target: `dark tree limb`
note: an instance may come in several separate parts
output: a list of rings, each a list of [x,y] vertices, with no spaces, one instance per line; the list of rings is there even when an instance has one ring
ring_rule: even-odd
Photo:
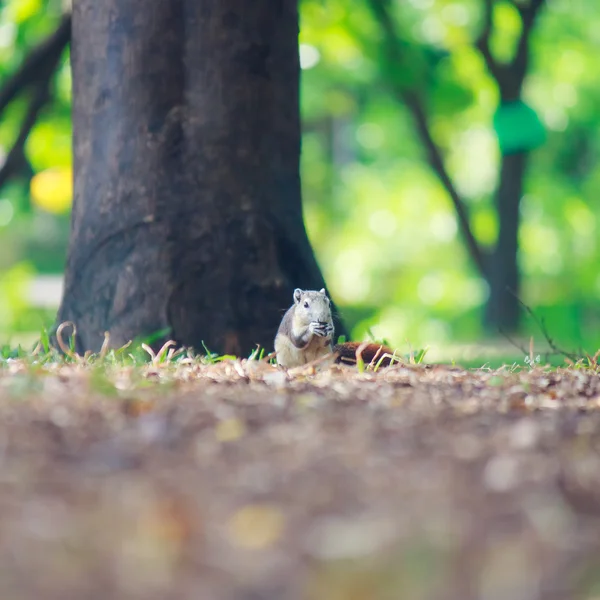
[[[520,94],[522,84],[527,73],[529,64],[529,51],[531,34],[540,11],[546,0],[530,0],[529,5],[525,6],[516,3],[517,9],[521,17],[522,23],[522,28],[521,35],[518,42],[516,52],[510,67],[519,83],[519,92]]]
[[[461,233],[466,243],[470,255],[482,277],[487,278],[486,258],[471,229],[467,206],[455,186],[445,166],[441,151],[435,142],[431,133],[428,117],[425,111],[423,101],[416,91],[409,90],[395,80],[390,80],[388,83],[394,96],[407,107],[413,118],[419,136],[426,150],[428,162],[438,177],[450,197],[455,209],[458,219]],[[383,32],[390,61],[396,65],[402,65],[402,42],[396,30],[394,22],[388,8],[388,0],[368,0],[369,5]]]
[[[475,44],[483,58],[489,71],[497,82],[502,78],[502,67],[492,55],[490,47],[490,40],[493,28],[493,8],[494,0],[482,0],[483,4],[483,26],[480,35]]]
[[[484,59],[487,69],[498,86],[502,100],[506,102],[513,101],[520,97],[523,83],[529,67],[529,58],[530,38],[539,12],[546,0],[531,0],[527,6],[512,0],[511,3],[519,13],[522,24],[522,28],[513,60],[508,64],[501,64],[493,57],[490,47],[490,39],[493,29],[493,10],[494,0],[482,0],[484,8],[483,27],[475,44]]]
[[[0,113],[4,111],[7,106],[21,91],[34,84],[46,70],[49,64],[57,65],[57,58],[59,58],[69,42],[71,31],[71,14],[64,16],[56,30],[48,37],[32,49],[17,71],[6,80],[0,88]]]
[[[37,121],[39,114],[50,98],[50,86],[52,78],[58,66],[62,54],[70,39],[71,16],[67,15],[62,20],[55,32],[34,48],[21,65],[20,69],[9,78],[0,90],[0,114],[20,92],[33,87],[32,97],[18,134],[0,170],[0,188],[27,164],[24,152],[24,147],[30,133]]]
[[[28,137],[37,120],[40,112],[50,98],[49,89],[50,78],[46,78],[38,83],[17,137],[5,159],[4,163],[0,169],[0,188],[25,164],[24,147]]]

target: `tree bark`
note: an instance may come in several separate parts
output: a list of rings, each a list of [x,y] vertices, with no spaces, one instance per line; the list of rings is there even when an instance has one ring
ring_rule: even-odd
[[[522,196],[528,153],[520,152],[502,157],[499,186],[495,197],[495,201],[499,224],[498,239],[490,259],[488,281],[490,288],[490,293],[486,308],[486,325],[491,329],[506,331],[513,331],[518,328],[520,312],[518,297],[520,286],[520,272],[518,262],[518,237],[520,217],[520,204]]]
[[[79,0],[73,4],[72,68],[73,72],[74,203],[63,300],[58,315],[59,322],[70,320],[77,324],[77,351],[98,351],[108,330],[112,346],[119,346],[134,338],[169,329],[168,338],[201,350],[203,342],[211,351],[246,354],[258,344],[269,349],[284,310],[292,303],[293,287],[318,289],[325,286],[303,225],[299,172],[300,151],[298,21],[296,0],[177,0],[149,4],[143,0]]]

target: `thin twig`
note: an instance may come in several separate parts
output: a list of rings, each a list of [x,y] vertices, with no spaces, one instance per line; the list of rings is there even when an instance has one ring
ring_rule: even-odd
[[[105,331],[104,336],[104,340],[100,351],[99,356],[101,360],[104,360],[108,352],[110,345],[110,333],[107,331]]]
[[[503,336],[510,344],[519,350],[522,354],[526,356],[528,352],[526,348],[521,344],[520,344],[515,340],[501,327],[498,330],[499,334]]]
[[[566,351],[558,347],[548,332],[544,319],[537,316],[531,308],[521,300],[519,296],[511,289],[506,290],[514,297],[525,312],[530,316],[541,332],[553,354],[564,356],[572,360],[577,360],[581,357],[571,352]],[[525,350],[523,352],[527,355],[529,351]],[[506,334],[503,334],[506,338],[510,340]]]
[[[412,116],[415,123],[417,132],[426,150],[427,158],[430,165],[446,190],[453,204],[458,218],[460,230],[464,238],[471,256],[483,278],[487,278],[486,258],[472,231],[467,206],[463,199],[454,185],[446,168],[441,151],[435,142],[432,135],[428,117],[423,107],[423,101],[415,91],[410,91],[402,86],[397,80],[389,80],[387,83],[392,92],[401,103],[405,104]],[[384,34],[390,60],[396,65],[402,65],[402,43],[389,10],[387,0],[368,0],[368,3]]]

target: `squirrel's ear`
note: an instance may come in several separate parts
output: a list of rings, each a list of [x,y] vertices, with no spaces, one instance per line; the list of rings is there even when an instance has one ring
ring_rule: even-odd
[[[300,302],[302,294],[302,290],[300,288],[296,288],[293,295],[294,301],[296,304]]]
[[[326,295],[326,291],[325,288],[323,288],[318,292],[325,295]]]

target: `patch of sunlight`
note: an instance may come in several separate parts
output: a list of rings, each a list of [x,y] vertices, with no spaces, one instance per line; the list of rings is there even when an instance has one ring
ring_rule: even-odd
[[[440,18],[436,15],[431,14],[424,18],[418,30],[423,40],[431,44],[438,44],[442,43],[445,37],[446,27]]]
[[[457,232],[457,224],[455,215],[450,212],[438,212],[432,216],[429,222],[429,228],[435,239],[441,242],[448,242],[454,239]]]
[[[471,20],[471,13],[467,6],[461,3],[455,2],[451,2],[442,7],[439,13],[441,19],[445,27],[444,36],[444,46],[449,49],[457,49],[469,45],[470,41],[470,34],[468,26]]]
[[[14,45],[17,32],[17,28],[15,24],[11,22],[7,22],[0,25],[0,49],[6,49],[11,47]]]
[[[10,223],[14,215],[14,209],[12,204],[10,200],[6,199],[0,199],[0,227],[4,227]]]
[[[371,289],[370,276],[370,272],[368,268],[366,254],[361,248],[353,247],[340,253],[335,262],[335,268],[330,276],[331,285],[336,291],[336,295],[341,303],[360,303],[365,301],[368,296]]]
[[[72,94],[72,78],[71,74],[70,61],[65,61],[58,69],[56,75],[56,85],[57,95],[62,99],[66,101],[70,101]]]
[[[565,131],[569,122],[568,116],[565,110],[555,107],[546,107],[541,109],[541,116],[546,126],[553,131]]]
[[[493,54],[501,61],[507,61],[511,59],[514,54],[517,40],[521,32],[522,24],[518,9],[512,3],[506,2],[502,2],[494,4],[493,17],[493,33],[490,40],[491,49]]]
[[[590,209],[588,205],[579,198],[572,197],[567,200],[565,214],[567,220],[577,235],[589,236],[594,234],[596,229],[596,216]]]
[[[314,67],[319,63],[321,56],[319,50],[315,46],[308,44],[299,44],[299,56],[301,69],[306,70],[310,69]]]
[[[523,219],[531,220],[533,222],[542,218],[544,214],[544,209],[540,200],[538,197],[530,194],[525,194],[522,199],[520,206],[520,212]]]
[[[438,303],[443,298],[445,291],[445,284],[441,275],[437,274],[429,274],[422,277],[418,285],[417,291],[419,299],[425,304],[430,306]]]
[[[371,231],[376,235],[383,238],[389,238],[397,231],[397,220],[395,215],[391,211],[383,209],[385,210],[378,210],[372,213],[369,218],[369,226]]]
[[[52,167],[70,167],[72,163],[72,145],[70,121],[62,121],[59,126],[59,121],[47,120],[43,120],[38,122],[30,134],[27,141],[26,150],[27,156],[36,172]]]
[[[483,77],[484,69],[480,55],[472,46],[465,46],[455,51],[450,58],[453,70],[456,74],[458,78],[464,81],[478,81]]]
[[[471,39],[467,30],[464,26],[458,26],[450,24],[446,28],[444,39],[444,45],[447,49],[451,50],[462,47],[468,44]]]
[[[487,285],[481,278],[467,278],[460,272],[441,272],[439,273],[430,273],[421,278],[417,286],[417,294],[420,301],[423,305],[450,309],[458,304],[466,310],[480,306],[485,300],[487,296]]]
[[[420,339],[429,341],[427,342],[438,345],[446,342],[450,339],[451,333],[451,329],[449,324],[438,319],[429,319],[423,322],[419,330],[419,335]]]
[[[376,339],[386,339],[394,346],[396,346],[405,340],[407,335],[410,321],[409,316],[405,311],[397,307],[388,307],[382,311],[377,323],[372,325],[370,329]]]
[[[63,292],[64,286],[64,278],[60,275],[46,275],[38,274],[30,278],[26,294],[26,299],[29,304],[34,307],[52,308],[56,309],[59,307]]]
[[[582,258],[590,256],[595,251],[596,237],[596,216],[583,201],[576,197],[568,198],[564,213],[566,219],[573,231],[572,241],[574,254]]]
[[[525,271],[535,270],[538,269],[550,275],[555,275],[563,268],[563,257],[560,251],[560,246],[558,236],[554,229],[538,223],[531,223],[525,222],[522,226],[519,238],[521,246]]]
[[[5,5],[4,11],[7,19],[13,21],[18,24],[30,18],[43,10],[43,4],[42,0],[8,0]]]
[[[485,207],[473,213],[471,220],[472,229],[476,238],[483,244],[490,245],[496,241],[498,228],[496,215],[494,211],[491,207]]]
[[[457,26],[466,26],[469,22],[469,11],[465,5],[458,3],[452,3],[443,7],[441,11],[441,16],[443,20]]]
[[[577,104],[578,98],[577,90],[571,83],[563,82],[559,82],[554,87],[552,96],[556,103],[564,107],[569,108],[573,107]]]
[[[595,236],[587,235],[575,235],[572,241],[572,247],[574,255],[584,260],[588,259],[595,251],[596,245],[596,240]]]
[[[380,148],[384,140],[384,131],[380,125],[373,123],[365,123],[358,127],[356,131],[356,137],[358,142],[364,147],[368,149],[375,149]]]
[[[578,101],[577,90],[571,82],[577,83],[577,79],[570,77],[561,78],[560,83],[554,84],[549,80],[532,74],[527,80],[524,87],[524,96],[536,109],[541,119],[547,128],[554,131],[564,131],[568,125],[569,121],[568,110],[576,105]]]
[[[463,308],[473,308],[481,305],[486,302],[489,296],[489,287],[486,281],[481,278],[468,278],[460,285],[460,297],[458,301]]]
[[[433,7],[435,0],[409,0],[410,4],[412,4],[416,9],[421,10],[427,10]]]
[[[586,56],[580,51],[574,48],[566,49],[557,55],[555,64],[558,76],[556,79],[564,82],[568,81],[575,82],[585,75],[587,70],[586,63]]]
[[[490,82],[490,86],[482,85],[477,89],[475,93],[477,105],[488,113],[492,113],[497,108],[499,96],[496,88]]]
[[[29,310],[29,306],[27,300],[27,290],[34,275],[34,268],[28,263],[22,262],[16,264],[7,271],[5,271],[0,279],[0,326],[4,328],[12,322],[18,315],[23,314]]]
[[[341,24],[327,28],[327,35],[322,50],[323,55],[332,63],[336,63],[344,67],[354,68],[359,64],[363,57],[360,49],[355,38]]]
[[[486,127],[476,126],[470,128],[460,136],[451,158],[450,164],[455,174],[456,185],[460,193],[470,198],[476,198],[492,192],[496,186],[498,157],[498,143],[493,131]]]
[[[369,327],[369,331],[370,335],[363,336],[362,341],[369,341],[372,339],[376,341],[388,340],[388,333],[383,326],[382,328],[381,323],[377,323]]]
[[[322,2],[304,2],[300,12],[301,24],[299,38],[302,43],[306,42],[310,43],[322,39],[326,39],[331,24],[339,23],[345,19],[347,12],[347,8],[344,4],[335,2],[330,2],[326,5]]]
[[[45,211],[56,214],[66,213],[71,207],[73,191],[72,180],[72,172],[71,168],[51,168],[38,173],[31,179],[30,188],[31,197],[34,204]]]
[[[452,146],[454,138],[456,137],[456,126],[455,119],[448,116],[441,116],[440,115],[432,117],[430,125],[432,134],[435,140],[440,144],[447,146]]]

